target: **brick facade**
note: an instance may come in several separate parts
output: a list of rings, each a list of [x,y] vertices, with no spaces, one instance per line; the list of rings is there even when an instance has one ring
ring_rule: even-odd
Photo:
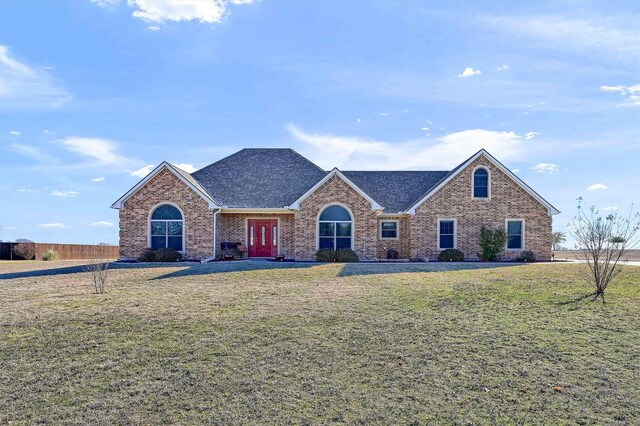
[[[527,192],[484,156],[480,156],[425,202],[416,209],[415,215],[381,216],[373,210],[371,204],[336,174],[300,203],[299,209],[287,214],[222,213],[217,216],[217,245],[221,242],[240,242],[247,246],[247,219],[270,218],[279,220],[279,253],[290,259],[305,260],[314,259],[317,248],[317,221],[322,208],[332,204],[341,204],[352,212],[353,247],[361,260],[384,259],[389,248],[397,249],[401,258],[420,258],[437,259],[438,253],[438,218],[455,218],[457,222],[456,234],[457,246],[469,260],[476,259],[480,251],[479,238],[481,226],[505,229],[505,219],[524,219],[524,248],[533,251],[539,260],[549,260],[551,256],[552,219],[546,207]],[[213,243],[213,212],[206,202],[170,171],[161,171],[128,199],[120,211],[120,253],[122,258],[136,258],[148,245],[148,223],[151,209],[164,202],[175,204],[183,211],[185,234],[185,258],[200,259],[211,256]],[[490,171],[490,199],[472,199],[472,173],[480,165]],[[380,221],[398,220],[398,240],[380,239]],[[506,258],[514,258],[519,251],[506,251]]]
[[[220,253],[220,242],[239,242],[248,247],[247,219],[279,219],[279,248],[278,252],[289,259],[294,258],[294,239],[295,235],[294,222],[294,214],[244,214],[231,213],[227,214],[223,213],[218,215],[216,223],[217,227],[217,232],[218,256]]]
[[[403,216],[386,216],[382,217],[378,217],[377,232],[378,238],[380,235],[380,223],[386,221],[398,221],[398,240],[377,238],[376,255],[378,259],[387,259],[387,250],[392,249],[397,250],[400,258],[407,259],[411,257],[410,252],[410,228],[409,224],[410,218]]]
[[[524,249],[533,251],[539,260],[551,260],[551,248],[552,218],[548,213],[547,208],[518,185],[484,156],[480,156],[452,180],[416,209],[416,214],[411,219],[410,251],[412,257],[435,259],[439,253],[437,245],[437,218],[455,218],[457,222],[457,248],[464,253],[466,259],[476,259],[480,249],[479,235],[481,226],[493,229],[500,228],[505,230],[505,219],[525,219]],[[472,174],[477,166],[484,166],[490,173],[490,199],[472,199]],[[514,258],[520,251],[506,251],[505,258]]]
[[[375,259],[377,248],[377,219],[376,214],[371,208],[371,203],[336,175],[328,180],[300,204],[300,209],[295,212],[295,257],[299,260],[314,259],[317,248],[317,222],[320,211],[329,204],[340,204],[347,207],[352,213],[353,248],[358,255],[360,259]]]
[[[164,169],[155,176],[123,203],[125,207],[120,209],[120,257],[125,258],[137,258],[149,245],[148,241],[149,229],[149,216],[154,207],[165,202],[174,204],[183,211],[185,258],[191,259],[202,259],[212,255],[213,222],[213,211],[208,208],[208,203],[198,195],[170,171]]]

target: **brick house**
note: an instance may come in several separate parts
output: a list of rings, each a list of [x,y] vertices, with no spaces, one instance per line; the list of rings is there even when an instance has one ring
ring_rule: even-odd
[[[440,251],[450,247],[461,250],[467,259],[478,259],[480,226],[505,229],[509,237],[505,249],[505,258],[514,258],[524,249],[533,251],[540,260],[551,259],[552,216],[560,212],[486,151],[481,150],[450,171],[356,171],[324,170],[291,149],[244,149],[190,174],[167,162],[162,163],[112,205],[120,213],[120,254],[122,259],[137,258],[146,247],[178,249],[188,259],[221,258],[221,243],[239,243],[247,249],[246,256],[256,258],[283,255],[288,259],[311,260],[318,249],[351,247],[362,260],[385,259],[389,249],[397,250],[401,258],[435,259]]]

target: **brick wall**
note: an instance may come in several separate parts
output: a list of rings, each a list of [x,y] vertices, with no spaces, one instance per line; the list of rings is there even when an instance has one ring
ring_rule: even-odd
[[[184,214],[185,250],[184,258],[195,259],[201,259],[211,256],[212,252],[213,224],[213,211],[209,210],[207,202],[198,195],[171,172],[163,169],[124,203],[124,208],[120,209],[120,257],[125,258],[137,258],[148,245],[148,221],[151,210],[157,205],[164,202],[169,202],[178,206]]]
[[[377,234],[378,238],[380,234],[380,222],[394,220],[398,221],[398,240],[386,239],[377,239],[376,255],[378,259],[387,259],[387,249],[396,249],[399,253],[399,257],[405,259],[410,258],[410,233],[409,218],[401,216],[387,216],[383,217],[378,217],[377,230]]]
[[[417,208],[415,216],[410,219],[411,236],[410,241],[411,256],[435,259],[439,252],[437,246],[437,218],[457,218],[457,248],[462,251],[467,259],[477,259],[477,255],[480,251],[479,238],[481,225],[494,229],[498,228],[505,229],[505,218],[525,219],[525,249],[533,251],[539,260],[549,260],[551,256],[551,243],[552,219],[545,206],[535,199],[482,155],[427,201]],[[483,166],[489,170],[491,179],[491,200],[472,199],[472,174],[475,166]],[[519,253],[507,251],[505,258],[514,258]]]
[[[320,211],[329,204],[337,203],[345,205],[351,210],[353,217],[354,249],[361,259],[375,259],[377,248],[377,220],[376,215],[371,209],[371,204],[347,184],[339,176],[334,176],[325,183],[300,204],[300,210],[295,212],[295,239],[294,246],[296,260],[305,260],[314,259],[317,245],[317,221]]]
[[[247,214],[223,213],[218,215],[217,220],[217,254],[220,255],[220,242],[239,242],[248,247],[246,223],[247,225],[247,219],[258,219],[262,218],[275,219],[279,219],[280,245],[279,250],[279,254],[284,254],[286,258],[294,258],[294,237],[295,233],[294,224],[294,214]]]

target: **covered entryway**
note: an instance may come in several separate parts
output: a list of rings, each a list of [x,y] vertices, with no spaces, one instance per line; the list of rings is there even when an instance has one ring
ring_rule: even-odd
[[[248,257],[270,257],[278,255],[278,236],[278,219],[249,219],[247,228],[248,236]]]

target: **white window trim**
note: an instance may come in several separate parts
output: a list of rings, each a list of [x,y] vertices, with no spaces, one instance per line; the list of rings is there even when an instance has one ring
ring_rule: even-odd
[[[440,222],[445,221],[453,221],[454,223],[454,229],[453,233],[454,237],[454,245],[453,249],[457,249],[457,229],[458,231],[457,223],[457,219],[455,218],[438,218],[437,221],[437,247],[438,251],[443,251],[449,249],[447,248],[440,248]]]
[[[521,218],[506,218],[505,221],[505,230],[507,234],[507,240],[505,244],[505,251],[512,252],[518,252],[524,250],[526,246],[525,241],[525,219]],[[508,248],[508,223],[511,221],[520,221],[522,225],[521,226],[521,248]]]
[[[245,229],[244,233],[246,240],[243,244],[247,250],[247,258],[250,258],[248,252],[250,245],[249,225],[248,224],[249,220],[277,220],[277,254],[278,256],[282,254],[281,250],[281,234],[282,234],[280,217],[256,217],[250,216],[245,218],[244,223],[244,229]]]
[[[351,218],[351,237],[351,249],[354,250],[355,236],[355,219],[353,214],[351,210],[347,205],[340,203],[335,202],[324,205],[319,211],[316,217],[316,251],[319,250],[319,246],[320,238],[319,234],[320,222],[320,217],[323,212],[329,207],[334,206],[339,206],[345,209],[349,214]],[[349,221],[326,221],[329,222],[340,222],[345,223]]]
[[[471,196],[472,200],[491,201],[491,172],[488,167],[482,165],[478,165],[472,170],[471,177]],[[487,173],[488,182],[487,186],[488,192],[488,197],[475,197],[475,172],[479,169],[484,169]]]
[[[184,213],[180,207],[176,204],[168,201],[164,201],[157,204],[153,206],[150,210],[148,214],[147,227],[147,247],[151,249],[151,223],[152,219],[151,218],[154,211],[159,207],[163,205],[170,205],[178,209],[182,217],[182,248],[179,252],[184,255],[185,254],[186,234],[186,221]],[[165,220],[168,221],[178,221],[176,220]],[[166,221],[161,219],[160,221]]]
[[[379,233],[378,235],[380,240],[399,240],[399,234],[400,230],[399,225],[399,220],[390,219],[388,220],[384,219],[386,220],[380,220],[379,223]],[[396,223],[396,236],[394,237],[383,237],[382,234],[382,223],[392,222]]]

